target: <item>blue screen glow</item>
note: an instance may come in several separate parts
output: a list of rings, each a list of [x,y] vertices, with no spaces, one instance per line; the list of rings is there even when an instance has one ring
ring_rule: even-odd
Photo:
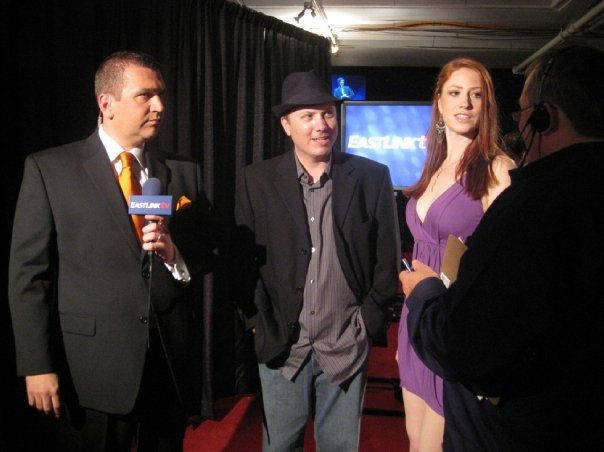
[[[394,187],[399,189],[412,185],[419,179],[426,157],[426,148],[425,135],[429,126],[431,117],[431,104],[424,102],[358,102],[351,101],[342,103],[342,152],[363,156],[375,160],[388,166]]]
[[[335,74],[331,76],[331,87],[333,95],[343,100],[347,100],[361,101],[366,100],[366,80],[364,76],[356,75]],[[352,96],[347,99],[342,99],[336,90],[340,87],[339,79],[344,78],[344,84],[351,89]]]

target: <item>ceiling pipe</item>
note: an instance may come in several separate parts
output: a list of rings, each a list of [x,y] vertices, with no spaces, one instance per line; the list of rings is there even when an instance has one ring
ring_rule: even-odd
[[[522,74],[531,62],[557,45],[581,31],[583,26],[604,12],[604,1],[602,1],[590,10],[582,17],[569,25],[564,29],[553,39],[522,62],[511,69],[514,74]]]
[[[339,50],[339,43],[337,37],[334,33],[330,25],[327,17],[322,5],[322,0],[320,4],[317,0],[311,0],[311,4],[313,8],[317,11],[323,23],[324,33],[330,41],[331,45],[331,53],[336,54]]]

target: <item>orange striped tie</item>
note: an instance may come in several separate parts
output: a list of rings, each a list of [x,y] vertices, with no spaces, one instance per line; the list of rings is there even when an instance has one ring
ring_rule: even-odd
[[[142,191],[139,180],[135,176],[132,170],[132,166],[135,159],[134,155],[124,150],[119,156],[122,164],[122,169],[118,179],[126,202],[129,203],[130,196],[135,195],[141,195]],[[131,215],[135,230],[140,243],[142,243],[142,228],[145,223],[144,216],[140,215]]]

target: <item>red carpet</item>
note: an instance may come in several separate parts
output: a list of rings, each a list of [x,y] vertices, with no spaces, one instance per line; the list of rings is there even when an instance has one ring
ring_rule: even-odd
[[[365,397],[364,412],[361,423],[360,452],[408,452],[409,446],[404,426],[403,405],[399,395],[401,390],[397,387],[398,368],[394,357],[396,346],[398,323],[393,323],[389,330],[389,346],[385,348],[374,347],[370,356],[369,377]],[[260,402],[254,394],[220,400],[216,405],[218,421],[206,420],[197,428],[188,430],[185,439],[185,452],[254,452],[261,451],[261,411]],[[316,452],[312,431],[312,425],[309,421],[306,433],[305,452]]]

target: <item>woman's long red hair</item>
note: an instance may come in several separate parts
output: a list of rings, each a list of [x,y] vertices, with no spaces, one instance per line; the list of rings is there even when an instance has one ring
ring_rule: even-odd
[[[463,183],[466,190],[473,199],[480,199],[486,194],[490,186],[496,182],[492,167],[493,160],[500,155],[506,155],[500,144],[500,137],[499,114],[493,82],[489,71],[481,62],[468,58],[457,58],[447,63],[439,72],[433,96],[431,122],[426,136],[427,144],[427,157],[422,173],[418,182],[404,191],[405,195],[409,197],[420,197],[427,188],[432,177],[447,156],[447,143],[445,138],[439,143],[435,127],[440,117],[437,103],[444,85],[454,72],[462,68],[467,68],[480,73],[482,84],[481,90],[483,102],[475,138],[467,147],[457,168],[457,178]]]

